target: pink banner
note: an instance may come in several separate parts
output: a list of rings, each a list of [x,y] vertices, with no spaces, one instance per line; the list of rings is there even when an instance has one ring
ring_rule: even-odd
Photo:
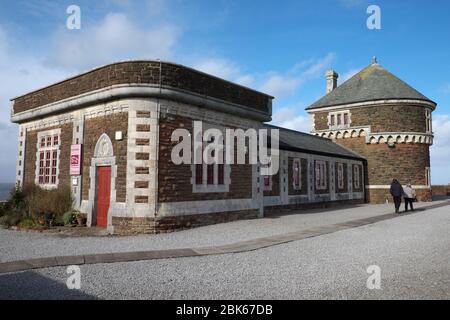
[[[80,175],[81,169],[81,162],[82,146],[81,144],[77,144],[75,145],[71,145],[70,166],[70,174],[71,176],[75,176]]]

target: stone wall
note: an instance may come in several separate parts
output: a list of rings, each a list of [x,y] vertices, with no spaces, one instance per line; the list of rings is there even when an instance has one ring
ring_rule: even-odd
[[[410,183],[414,185],[425,185],[426,179],[425,168],[430,167],[430,162],[429,145],[425,144],[415,144],[411,143],[403,144],[395,144],[394,149],[385,144],[366,144],[364,136],[359,138],[337,139],[336,142],[346,147],[351,149],[367,159],[368,165],[368,183],[371,185],[387,185],[391,183],[393,178],[397,178],[402,184]]]
[[[391,195],[390,194],[390,190],[388,189],[369,189],[368,192],[368,201],[371,203],[376,203],[380,204],[386,202],[386,199],[389,203],[393,203],[393,199]],[[432,200],[432,194],[431,189],[415,189],[418,201],[427,202],[433,201]]]
[[[97,142],[102,134],[106,133],[110,139],[113,145],[113,151],[116,158],[117,169],[116,186],[116,202],[125,202],[127,189],[126,190],[127,174],[127,140],[128,118],[128,112],[122,112],[100,117],[86,119],[84,125],[83,163],[83,168],[82,200],[89,200],[90,174],[89,169],[90,171],[91,160],[94,155],[94,150]],[[122,131],[123,139],[118,142],[115,138],[115,131]]]
[[[70,152],[72,141],[73,127],[73,123],[67,123],[62,125],[42,128],[37,130],[27,130],[26,135],[24,166],[24,177],[23,184],[24,186],[28,185],[35,184],[36,174],[36,163],[37,141],[37,137],[39,132],[55,129],[61,129],[60,144],[59,169],[59,174],[58,178],[59,182],[58,186],[70,186]]]
[[[171,136],[174,130],[180,128],[186,129],[192,133],[194,119],[176,115],[168,114],[160,118],[159,129],[159,146],[158,177],[158,202],[174,202],[189,201],[239,199],[248,199],[252,198],[252,166],[248,164],[240,165],[230,165],[230,175],[231,183],[229,187],[229,192],[223,192],[193,193],[193,174],[191,164],[186,164],[176,165],[172,162],[171,157],[172,147],[178,143],[171,141]]]
[[[114,233],[120,235],[126,235],[144,233],[163,233],[172,232],[195,227],[228,222],[245,219],[254,219],[258,218],[259,210],[253,210],[234,211],[226,212],[219,212],[204,214],[195,214],[178,216],[149,218],[131,218],[113,217]]]
[[[29,110],[58,101],[96,90],[119,84],[148,84],[176,88],[189,91],[203,96],[207,96],[242,105],[267,113],[271,112],[271,97],[261,93],[206,74],[183,66],[171,63],[154,61],[127,61],[107,65],[27,94],[14,99],[14,114]]]
[[[379,105],[381,106],[353,108],[349,109],[351,114],[351,127],[358,127],[371,125],[372,133],[383,132],[426,132],[426,121],[425,108],[421,106],[387,105]],[[328,120],[329,111],[320,112],[314,113],[315,130],[320,131],[329,129]]]

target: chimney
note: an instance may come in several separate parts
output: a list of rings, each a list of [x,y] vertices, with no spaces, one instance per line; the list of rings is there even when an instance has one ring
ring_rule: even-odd
[[[337,86],[337,82],[339,75],[333,69],[326,71],[326,92],[327,94],[334,90]]]

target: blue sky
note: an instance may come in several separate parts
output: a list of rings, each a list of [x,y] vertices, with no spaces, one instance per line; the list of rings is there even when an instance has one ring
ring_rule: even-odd
[[[439,104],[434,116],[435,144],[432,148],[432,183],[450,183],[450,165],[447,157],[450,153],[450,4],[447,0],[428,1],[414,0],[379,1],[351,0],[281,1],[219,0],[214,1],[148,0],[47,1],[43,0],[3,0],[0,4],[0,132],[0,148],[3,154],[0,159],[0,182],[14,181],[16,154],[17,127],[9,123],[9,98],[99,65],[125,59],[144,58],[158,58],[185,64],[274,95],[274,123],[303,131],[309,131],[309,120],[303,109],[322,96],[325,90],[324,72],[332,66],[344,80],[370,63],[372,56],[376,55],[383,66]],[[66,25],[66,9],[71,3],[81,7],[81,30],[67,30]],[[381,7],[382,30],[369,30],[366,26],[367,8],[371,3]]]

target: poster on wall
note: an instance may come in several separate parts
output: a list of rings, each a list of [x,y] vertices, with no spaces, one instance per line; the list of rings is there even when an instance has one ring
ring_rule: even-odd
[[[81,169],[81,163],[82,145],[80,144],[74,144],[76,145],[71,145],[70,164],[70,175],[72,176],[76,176],[80,175]]]

